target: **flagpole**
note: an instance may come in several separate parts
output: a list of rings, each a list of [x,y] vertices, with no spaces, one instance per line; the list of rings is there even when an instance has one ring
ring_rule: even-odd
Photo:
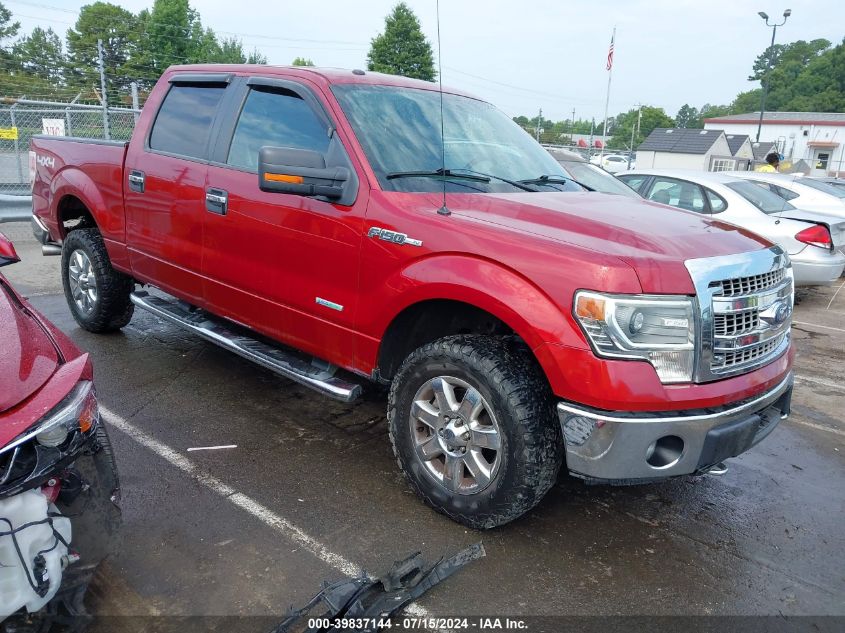
[[[610,91],[612,76],[612,58],[609,62],[607,91],[605,108],[603,132],[602,134],[603,140],[600,156],[600,161],[603,157],[604,151],[607,140],[607,131],[608,115]],[[611,43],[611,46],[614,48],[613,53],[615,56],[615,37],[616,27],[614,26]]]

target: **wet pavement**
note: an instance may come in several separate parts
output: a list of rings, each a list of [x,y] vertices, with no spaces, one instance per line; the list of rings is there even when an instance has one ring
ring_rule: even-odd
[[[94,358],[97,389],[116,452],[123,490],[125,548],[104,565],[90,594],[91,610],[100,615],[235,615],[280,616],[292,604],[303,604],[323,581],[361,567],[377,573],[419,548],[430,561],[481,540],[488,554],[420,599],[417,612],[435,615],[845,615],[845,291],[841,284],[804,292],[796,309],[794,335],[798,351],[793,413],[767,440],[730,463],[727,475],[678,479],[650,486],[594,487],[564,476],[537,509],[512,524],[483,534],[457,525],[422,505],[403,482],[387,440],[384,395],[375,390],[355,406],[332,402],[140,311],[120,334],[92,335],[75,326],[62,296],[57,257],[43,259],[25,224],[0,225],[13,240],[24,261],[3,271],[31,302]],[[233,449],[188,452],[187,448],[237,444]]]

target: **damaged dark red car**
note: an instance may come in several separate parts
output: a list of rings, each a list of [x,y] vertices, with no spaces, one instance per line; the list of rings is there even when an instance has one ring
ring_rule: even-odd
[[[83,597],[98,565],[115,548],[120,523],[119,484],[109,438],[100,420],[90,359],[11,287],[7,279],[0,273],[0,463],[0,618],[47,618],[84,614]],[[11,242],[0,232],[0,267],[20,261]]]

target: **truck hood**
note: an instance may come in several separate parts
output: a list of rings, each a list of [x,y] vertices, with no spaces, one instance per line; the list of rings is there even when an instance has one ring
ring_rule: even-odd
[[[483,221],[502,225],[511,229],[578,246],[616,257],[630,265],[636,271],[644,292],[663,293],[693,293],[694,289],[684,262],[689,259],[754,251],[772,245],[765,239],[737,226],[709,219],[693,212],[684,211],[640,199],[590,192],[574,193],[529,193],[456,196],[448,202],[450,210]]]
[[[4,278],[0,274],[0,347],[3,351],[0,355],[0,413],[12,408],[27,399],[48,381],[58,367],[59,360],[56,348],[52,340],[35,319],[26,312],[12,292]]]

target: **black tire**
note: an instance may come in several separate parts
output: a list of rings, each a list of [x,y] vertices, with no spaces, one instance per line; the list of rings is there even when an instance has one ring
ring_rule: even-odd
[[[473,528],[488,529],[510,522],[534,507],[554,484],[563,461],[563,446],[552,395],[546,379],[527,347],[520,342],[500,337],[473,335],[461,335],[440,339],[418,349],[408,356],[393,379],[388,400],[388,416],[390,439],[399,465],[414,490],[427,504],[456,521]],[[411,414],[414,397],[435,377],[448,376],[466,383],[476,390],[490,407],[497,422],[501,444],[495,458],[500,460],[485,488],[466,494],[456,493],[437,480],[414,449],[421,440],[416,439]],[[414,418],[417,430],[429,432]],[[472,475],[470,470],[461,470],[463,474]]]
[[[133,279],[113,268],[100,233],[97,229],[75,229],[69,233],[64,241],[62,252],[61,270],[64,293],[74,319],[83,329],[96,333],[112,332],[120,329],[129,323],[133,314],[134,307],[129,298],[134,286]],[[89,261],[94,274],[97,300],[92,303],[91,311],[87,312],[74,301],[70,275],[71,260],[76,251],[82,251]]]

